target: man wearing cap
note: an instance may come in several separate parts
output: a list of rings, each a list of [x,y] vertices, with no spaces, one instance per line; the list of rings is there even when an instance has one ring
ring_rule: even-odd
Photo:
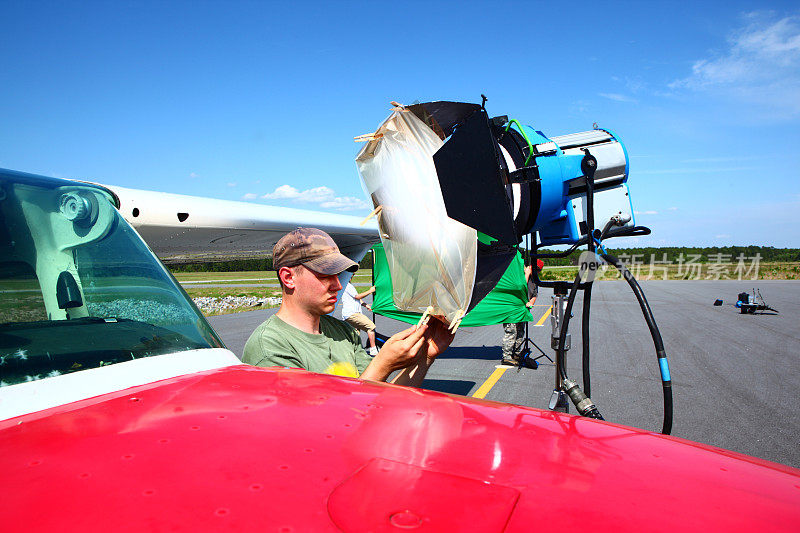
[[[519,362],[519,355],[524,341],[525,325],[524,321],[519,323],[503,323],[504,333],[502,345],[502,355],[501,364],[508,365],[517,365]],[[529,299],[525,306],[532,309],[538,295],[538,288],[532,280],[532,265],[525,265],[524,271],[527,287],[527,295]],[[537,260],[537,270],[540,272],[544,265],[541,260]]]
[[[374,358],[370,358],[361,345],[359,334],[353,327],[330,316],[335,307],[338,292],[343,288],[337,276],[345,271],[355,272],[359,265],[342,254],[333,240],[326,232],[313,228],[299,228],[280,238],[273,250],[273,265],[277,272],[282,291],[282,303],[278,312],[256,328],[245,345],[242,362],[257,366],[279,366],[301,368],[314,372],[327,373],[385,382],[395,370],[403,370],[392,381],[397,384],[418,386],[435,358],[448,347],[453,337],[441,322],[432,319],[427,326],[409,328],[391,337]]]

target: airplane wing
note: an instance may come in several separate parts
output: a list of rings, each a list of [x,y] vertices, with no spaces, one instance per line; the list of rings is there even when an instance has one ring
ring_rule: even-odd
[[[125,188],[111,185],[102,185],[118,197],[120,213],[136,230],[155,253],[163,260],[197,260],[242,258],[271,253],[274,245],[281,236],[298,227],[315,227],[326,231],[337,243],[342,253],[358,262],[373,244],[379,242],[378,229],[374,220],[363,226],[359,217],[297,209]]]

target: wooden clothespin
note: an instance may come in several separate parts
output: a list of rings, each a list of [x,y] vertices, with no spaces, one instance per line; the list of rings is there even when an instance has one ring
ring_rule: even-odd
[[[453,335],[456,331],[459,328],[461,321],[465,314],[463,310],[458,310],[455,315],[449,329]]]
[[[381,133],[368,133],[370,134],[365,134],[354,137],[354,142],[365,142],[375,140],[380,138],[384,135]]]
[[[379,215],[382,210],[382,206],[380,205],[379,205],[365,218],[361,221],[360,226],[364,226],[369,220],[375,216]]]
[[[433,306],[428,306],[415,327],[415,330],[424,325],[427,324],[430,318],[430,315],[434,310]]]

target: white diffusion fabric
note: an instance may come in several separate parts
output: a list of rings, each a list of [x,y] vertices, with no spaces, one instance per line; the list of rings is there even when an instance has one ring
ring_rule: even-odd
[[[475,280],[477,237],[475,230],[449,218],[446,212],[432,156],[444,143],[429,127],[412,113],[402,108],[396,108],[357,156],[356,162],[365,187],[375,207],[382,207],[377,217],[392,279],[394,304],[401,310],[422,313],[431,305],[434,315],[445,316],[450,323],[462,316],[470,301]]]

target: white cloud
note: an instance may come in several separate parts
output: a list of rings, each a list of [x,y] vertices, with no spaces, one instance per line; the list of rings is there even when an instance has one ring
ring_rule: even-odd
[[[199,175],[194,172],[192,172],[189,174],[189,178],[194,179],[195,179],[199,177]]]
[[[252,200],[258,198],[258,195],[255,193],[245,193],[242,197],[242,199],[247,200]]]
[[[674,207],[669,207],[668,210],[671,211],[677,211],[678,209],[678,207],[676,207],[672,206]]]
[[[599,93],[599,96],[618,102],[635,103],[636,101],[635,99],[625,95],[617,93]]]
[[[746,24],[731,33],[725,50],[710,57],[698,60],[693,64],[691,76],[670,83],[670,88],[727,93],[748,103],[772,108],[786,115],[800,115],[800,16],[788,16],[776,21],[774,16],[763,13],[750,13],[745,16]]]
[[[320,203],[335,199],[335,191],[327,186],[321,186],[300,192],[296,200],[297,202]]]
[[[300,191],[291,185],[285,184],[278,187],[272,192],[261,196],[262,199],[271,200],[289,200],[295,203],[313,203],[324,209],[332,209],[346,211],[370,209],[372,205],[360,198],[346,196],[342,197],[336,196],[335,191],[327,186],[322,186]]]
[[[262,196],[263,199],[296,199],[299,195],[299,191],[295,188],[289,185],[281,185],[275,189],[272,193],[268,193]]]
[[[642,212],[638,211],[634,211],[634,214],[637,215],[657,215],[658,213],[659,212],[654,210],[650,210],[648,211],[644,211]]]
[[[337,197],[332,200],[321,203],[320,207],[328,209],[335,209],[345,211],[370,209],[372,205],[362,199],[353,197]]]
[[[290,199],[296,202],[311,203],[320,203],[328,201],[332,201],[335,197],[335,191],[329,187],[323,186],[318,187],[301,191],[287,184],[277,187],[272,193],[268,193],[262,196],[263,199],[276,200]]]
[[[228,182],[227,185],[229,187],[236,187],[237,185],[237,183],[235,182]]]

